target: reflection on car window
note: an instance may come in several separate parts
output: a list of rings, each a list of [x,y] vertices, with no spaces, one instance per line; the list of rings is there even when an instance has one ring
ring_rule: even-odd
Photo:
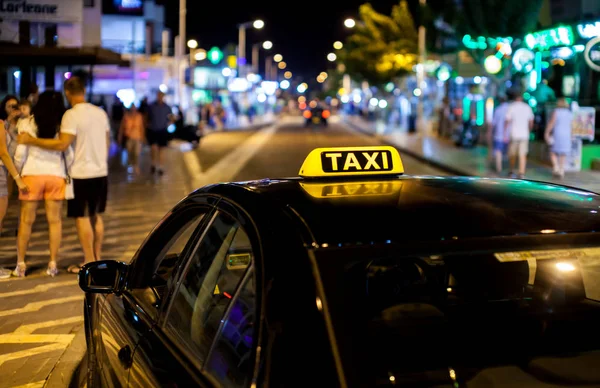
[[[199,357],[201,363],[205,359],[218,330],[223,316],[240,282],[252,260],[252,253],[247,235],[238,222],[228,215],[223,213],[219,213],[201,240],[197,249],[191,258],[188,269],[179,288],[174,296],[173,303],[167,319],[167,330]]]
[[[246,282],[240,291],[239,296],[234,301],[228,316],[224,318],[224,324],[206,367],[207,371],[225,387],[241,387],[247,385],[251,370],[251,353],[252,349],[256,298],[253,276],[249,276]]]
[[[166,293],[168,280],[179,261],[180,256],[191,239],[192,235],[204,217],[205,213],[188,211],[175,218],[169,222],[171,234],[167,236],[161,236],[165,240],[158,245],[163,247],[155,258],[151,266],[146,266],[148,269],[148,279],[143,282],[141,287],[134,287],[132,293],[138,301],[144,304],[148,307],[152,306],[156,308],[146,308],[147,312],[156,318],[156,313],[162,304]]]
[[[319,265],[342,356],[346,365],[362,365],[348,370],[360,386],[383,385],[391,375],[397,385],[451,386],[457,383],[471,387],[489,386],[491,381],[505,381],[506,386],[531,386],[542,377],[549,385],[600,386],[600,337],[596,335],[600,323],[599,282],[600,264],[600,248],[502,253],[477,251],[473,253],[432,255],[414,257],[390,256],[342,261],[343,254],[337,253],[338,259],[320,254]]]

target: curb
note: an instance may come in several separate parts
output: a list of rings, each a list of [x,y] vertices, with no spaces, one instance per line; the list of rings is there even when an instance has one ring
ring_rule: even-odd
[[[74,339],[61,356],[53,369],[44,385],[44,388],[60,388],[69,387],[78,370],[87,350],[84,326],[81,324],[76,330]]]
[[[343,118],[343,123],[348,126],[368,136],[376,138],[387,145],[391,146],[421,162],[422,162],[436,168],[457,176],[474,176],[472,173],[452,167],[426,157],[412,150],[398,145],[388,140],[383,136],[364,129],[358,125]]]

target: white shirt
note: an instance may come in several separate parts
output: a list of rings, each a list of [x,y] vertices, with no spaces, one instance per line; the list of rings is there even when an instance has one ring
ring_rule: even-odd
[[[71,169],[71,177],[77,179],[88,179],[108,176],[108,155],[107,134],[110,130],[110,126],[108,117],[105,111],[100,108],[88,103],[79,103],[67,111],[63,117],[60,131],[64,133],[76,136],[75,140],[73,144],[75,155],[75,159]]]
[[[16,148],[14,159],[14,163],[17,170],[21,176],[38,176],[42,175],[55,176],[66,178],[65,166],[62,159],[62,152],[43,149],[35,146],[20,145]],[[26,133],[37,138],[37,126],[32,116],[31,118],[18,120],[17,129],[19,134]],[[68,167],[73,162],[73,155],[70,146],[65,153]]]
[[[506,121],[510,121],[511,129],[511,140],[529,140],[530,131],[529,122],[534,120],[534,115],[530,106],[526,103],[522,101],[517,101],[510,104],[506,114]]]

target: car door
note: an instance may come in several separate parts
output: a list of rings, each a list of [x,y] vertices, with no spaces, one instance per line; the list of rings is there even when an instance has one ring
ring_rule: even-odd
[[[170,297],[163,319],[140,342],[135,352],[129,382],[131,387],[238,386],[244,385],[251,372],[256,310],[256,284],[254,267],[256,256],[260,251],[258,240],[251,224],[232,212],[225,211],[221,208],[215,212],[210,223],[204,231],[181,273],[178,285]]]
[[[128,385],[129,370],[133,362],[133,354],[140,339],[149,332],[157,320],[168,290],[172,285],[171,275],[187,255],[195,235],[213,208],[207,205],[192,204],[179,206],[169,216],[165,218],[141,247],[129,268],[128,285],[125,291],[119,295],[111,294],[106,296],[101,308],[99,337],[96,341],[96,359],[99,364],[99,371],[105,387],[123,387]]]

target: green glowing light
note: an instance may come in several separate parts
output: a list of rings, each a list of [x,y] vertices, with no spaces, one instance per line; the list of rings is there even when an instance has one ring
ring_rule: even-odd
[[[574,36],[572,28],[569,26],[562,26],[550,29],[527,34],[525,37],[525,42],[528,47],[533,50],[546,50],[552,47],[561,46],[570,46],[574,44]]]
[[[465,97],[463,100],[463,121],[467,121],[470,120],[470,112],[471,100],[469,97]]]
[[[208,58],[211,63],[215,65],[222,61],[222,60],[224,56],[222,51],[217,47],[212,47],[208,53]]]
[[[483,99],[477,101],[477,113],[476,122],[478,126],[482,126],[484,124],[485,120],[485,102]]]

